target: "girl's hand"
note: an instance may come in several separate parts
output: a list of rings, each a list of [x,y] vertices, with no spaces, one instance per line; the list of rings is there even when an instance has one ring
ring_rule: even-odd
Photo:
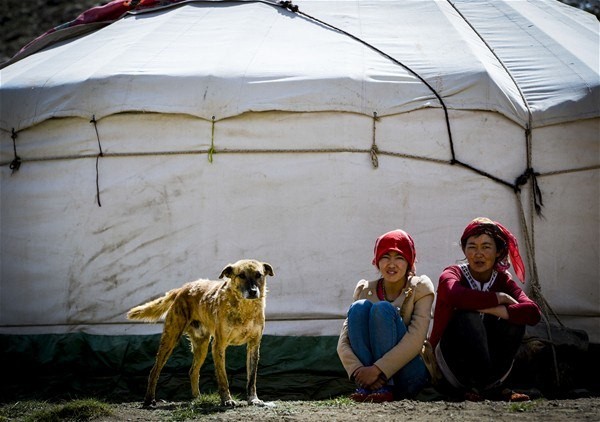
[[[503,292],[496,292],[496,295],[498,302],[499,305],[509,305],[516,304],[518,303],[516,299],[515,299],[511,296]]]
[[[366,389],[375,390],[383,387],[387,381],[381,370],[377,366],[374,365],[370,366],[364,366],[357,369],[354,373],[354,379],[358,386]]]

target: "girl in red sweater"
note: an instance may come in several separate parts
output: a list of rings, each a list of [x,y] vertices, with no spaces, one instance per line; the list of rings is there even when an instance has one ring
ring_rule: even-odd
[[[438,287],[433,326],[429,341],[446,384],[469,400],[480,400],[484,398],[500,398],[513,401],[529,400],[528,396],[502,388],[502,384],[510,373],[514,359],[525,332],[525,325],[536,325],[541,317],[540,309],[512,279],[509,271],[509,258],[519,279],[524,282],[524,268],[515,237],[499,223],[483,218],[477,218],[466,227],[461,238],[461,246],[468,262],[447,267],[441,274]]]

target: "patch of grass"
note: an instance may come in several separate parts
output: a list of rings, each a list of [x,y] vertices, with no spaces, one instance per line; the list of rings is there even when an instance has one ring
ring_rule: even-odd
[[[52,405],[44,401],[28,400],[20,401],[12,403],[6,404],[0,407],[0,421],[2,422],[15,419],[16,418],[23,418],[29,415],[40,411],[48,408]]]
[[[222,412],[226,411],[228,408],[221,405],[221,402],[218,393],[213,393],[209,394],[202,394],[196,399],[188,403],[182,405],[174,411],[172,416],[174,421],[181,421],[199,418],[199,416],[204,415]],[[233,400],[240,401],[239,397],[233,396]]]
[[[518,402],[510,403],[508,406],[508,410],[511,412],[520,413],[529,411],[535,408],[537,402],[533,401],[528,401],[530,402]]]
[[[39,401],[28,401],[18,402],[3,406],[0,410],[0,421],[5,420],[20,420],[24,422],[86,421],[103,416],[108,416],[113,414],[109,405],[100,401],[93,399],[79,399],[60,404],[55,404]]]
[[[351,400],[349,396],[340,396],[324,400],[314,402],[316,406],[331,407],[342,407],[351,406],[357,403]]]

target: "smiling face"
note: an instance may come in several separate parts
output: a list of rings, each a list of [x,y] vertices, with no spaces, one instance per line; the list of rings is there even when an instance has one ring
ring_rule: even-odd
[[[387,251],[380,259],[378,263],[378,267],[382,275],[385,282],[394,283],[404,283],[408,267],[408,262],[401,254],[395,251]]]
[[[482,235],[472,236],[467,239],[464,249],[465,256],[466,256],[471,273],[475,279],[481,282],[486,282],[490,279],[496,260],[500,254],[497,249],[496,243],[492,237],[486,234],[480,234]]]

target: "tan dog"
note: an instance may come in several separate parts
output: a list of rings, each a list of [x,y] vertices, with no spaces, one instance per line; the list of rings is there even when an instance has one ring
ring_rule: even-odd
[[[171,290],[162,297],[131,309],[126,318],[155,322],[166,314],[165,322],[155,363],[150,373],[144,402],[145,406],[155,405],[155,391],[160,373],[183,333],[187,335],[191,341],[193,361],[189,372],[193,397],[199,397],[199,379],[200,369],[207,355],[209,343],[212,337],[212,355],[214,361],[219,394],[223,405],[232,406],[236,404],[230,393],[225,364],[225,354],[227,346],[247,344],[247,399],[249,404],[260,405],[265,404],[256,395],[256,380],[259,355],[259,348],[265,322],[264,312],[266,300],[266,275],[274,276],[272,265],[254,260],[240,260],[234,264],[230,264],[224,268],[219,278],[225,280],[220,282],[202,279],[188,283],[179,288]]]

